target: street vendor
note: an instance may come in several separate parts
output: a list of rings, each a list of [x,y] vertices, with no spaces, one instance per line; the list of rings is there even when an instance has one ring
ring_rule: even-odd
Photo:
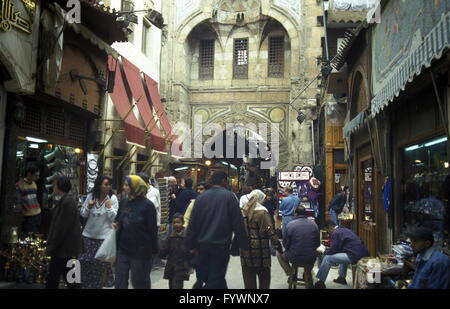
[[[411,246],[415,254],[417,254],[416,261],[416,270],[414,275],[412,284],[407,287],[410,289],[446,289],[450,288],[450,258],[444,254],[438,251],[438,250],[434,245],[434,237],[432,231],[424,227],[420,227],[408,235],[411,241]]]
[[[325,283],[330,269],[333,264],[339,264],[339,277],[333,280],[335,283],[347,285],[346,277],[348,265],[356,264],[361,258],[369,256],[369,252],[361,239],[351,230],[343,227],[337,226],[333,220],[328,220],[325,225],[329,234],[331,235],[331,247],[327,249],[322,245],[317,249],[317,253],[323,254],[324,256],[316,277],[320,280],[315,283],[315,289],[326,289]]]

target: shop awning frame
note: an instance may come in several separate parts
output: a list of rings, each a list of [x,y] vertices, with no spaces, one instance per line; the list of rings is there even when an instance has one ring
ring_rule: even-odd
[[[138,120],[133,112],[133,108],[138,104],[137,103],[131,104],[126,91],[124,81],[122,75],[119,70],[120,70],[118,63],[119,62],[110,55],[108,58],[108,66],[111,70],[113,67],[116,71],[115,78],[115,84],[114,91],[109,94],[112,101],[118,113],[124,122],[126,141],[128,143],[145,149],[145,131],[140,124]]]
[[[373,118],[380,112],[405,90],[407,84],[413,81],[415,77],[421,74],[424,68],[430,68],[433,60],[437,60],[442,57],[446,49],[450,48],[450,11],[445,14],[443,14],[441,19],[433,28],[424,39],[420,45],[413,51],[410,54],[402,63],[397,66],[397,71],[389,81],[385,87],[376,94],[371,103],[371,111]]]
[[[121,58],[123,70],[124,76],[128,82],[132,95],[138,107],[141,116],[144,122],[144,129],[147,135],[146,140],[150,139],[152,149],[160,153],[167,154],[165,140],[155,120],[146,94],[140,69],[131,62],[122,56]]]
[[[366,110],[361,112],[345,125],[343,129],[343,134],[345,138],[349,138],[351,134],[359,130],[362,126],[367,118],[367,115],[368,111]]]
[[[183,154],[178,152],[173,152],[172,149],[176,149],[180,150],[180,143],[177,136],[172,132],[172,127],[166,113],[161,101],[158,88],[158,83],[148,76],[149,75],[144,74],[144,82],[149,94],[152,106],[154,108],[155,114],[169,142],[170,146],[170,153],[172,157],[177,158],[183,158]]]

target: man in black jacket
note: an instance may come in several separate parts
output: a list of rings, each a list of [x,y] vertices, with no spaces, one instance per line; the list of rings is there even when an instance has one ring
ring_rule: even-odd
[[[79,219],[79,214],[76,202],[72,195],[68,194],[71,189],[70,179],[65,176],[60,176],[55,180],[53,191],[54,195],[60,197],[60,199],[54,211],[47,241],[48,245],[47,250],[47,255],[51,257],[49,268],[49,273],[46,284],[46,289],[57,289],[59,285],[59,280],[63,277],[69,288],[73,289],[80,288],[80,282],[68,282],[67,274],[72,269],[67,266],[68,261],[77,258],[81,252],[81,225]],[[75,270],[75,275],[78,273]]]
[[[192,188],[193,184],[193,180],[190,178],[185,178],[184,181],[184,190],[177,197],[175,203],[176,207],[175,208],[175,213],[179,213],[183,215],[185,214],[187,208],[191,202],[193,200],[197,198],[197,194]]]
[[[197,269],[199,277],[206,284],[204,288],[209,289],[227,289],[227,284],[225,278],[227,267],[230,257],[230,247],[233,233],[235,234],[237,246],[243,249],[248,249],[248,241],[242,215],[236,195],[226,189],[228,176],[225,172],[217,171],[212,175],[212,188],[199,196],[196,200],[191,216],[187,234],[187,245],[189,250],[193,253],[198,253],[198,258]]]

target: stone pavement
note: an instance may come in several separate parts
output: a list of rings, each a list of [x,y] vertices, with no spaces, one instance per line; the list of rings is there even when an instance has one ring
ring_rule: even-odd
[[[238,257],[231,257],[227,272],[226,278],[229,289],[244,289],[244,286],[241,267],[240,258]],[[271,282],[271,289],[288,289],[287,277],[278,262],[277,257],[272,257]],[[334,283],[333,280],[338,277],[338,268],[331,268],[326,284],[328,289],[351,289],[352,275],[350,267],[346,278],[348,285],[346,286]],[[152,286],[153,289],[168,289],[168,280],[163,279],[164,268],[158,266],[153,269],[151,274]],[[190,281],[185,281],[184,288],[190,290],[195,282],[195,273],[190,276]],[[317,280],[314,275],[318,272],[317,262],[312,274],[316,283]],[[302,289],[305,287],[297,287],[297,289]]]
[[[227,272],[226,278],[229,289],[244,289],[240,259],[239,257],[231,257]],[[272,257],[272,267],[271,271],[272,275],[271,282],[271,289],[288,289],[287,277],[278,262],[277,257]],[[151,274],[152,289],[168,289],[168,280],[163,279],[164,267],[155,264]],[[331,268],[326,284],[328,289],[351,289],[352,276],[350,268],[347,274],[347,279],[348,285],[344,286],[333,282],[333,279],[337,278],[338,268]],[[45,286],[38,284],[18,284],[6,282],[0,282],[0,289],[41,289]],[[195,282],[195,273],[190,276],[190,281],[185,281],[184,288],[190,290]],[[313,276],[316,283],[317,279],[314,277],[318,270],[317,263],[313,270]],[[304,289],[300,285],[297,289]]]

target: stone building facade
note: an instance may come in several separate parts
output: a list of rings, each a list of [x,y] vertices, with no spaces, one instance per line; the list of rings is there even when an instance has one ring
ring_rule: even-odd
[[[320,70],[322,53],[321,40],[324,34],[323,26],[317,22],[323,14],[322,2],[314,0],[253,0],[243,1],[221,0],[164,0],[162,11],[167,27],[163,33],[160,92],[172,123],[183,122],[193,127],[196,116],[201,117],[204,125],[212,123],[239,123],[243,124],[274,123],[279,124],[280,155],[277,170],[288,170],[300,165],[313,165],[313,145],[312,124],[316,116],[317,98],[320,93],[319,82],[315,82],[293,102],[291,102],[303,88],[315,78]],[[297,120],[298,110],[307,116],[301,125]]]

